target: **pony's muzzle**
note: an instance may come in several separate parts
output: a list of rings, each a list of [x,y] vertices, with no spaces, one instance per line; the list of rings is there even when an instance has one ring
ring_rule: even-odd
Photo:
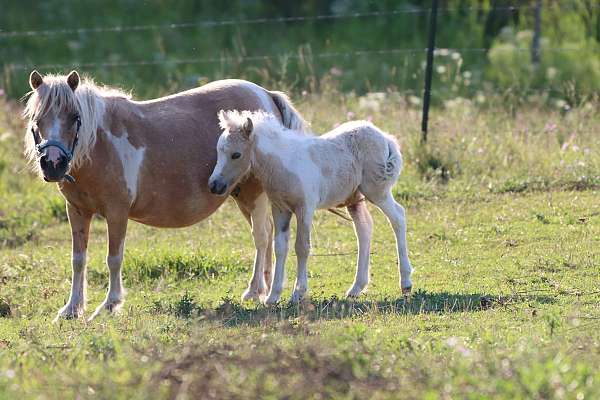
[[[57,182],[62,180],[65,176],[67,172],[69,165],[69,158],[63,155],[54,156],[56,155],[49,155],[50,151],[49,151],[42,154],[40,158],[40,167],[42,171],[44,179],[49,182]]]
[[[209,189],[211,193],[218,195],[224,195],[226,192],[228,185],[218,179],[213,179],[209,181]]]

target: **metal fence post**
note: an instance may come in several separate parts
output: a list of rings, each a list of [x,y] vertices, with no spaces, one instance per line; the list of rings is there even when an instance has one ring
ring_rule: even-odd
[[[432,0],[431,7],[430,21],[428,43],[425,85],[423,97],[422,131],[422,142],[427,142],[428,126],[428,120],[430,101],[432,74],[434,53],[435,45],[436,27],[438,3],[438,0]]]

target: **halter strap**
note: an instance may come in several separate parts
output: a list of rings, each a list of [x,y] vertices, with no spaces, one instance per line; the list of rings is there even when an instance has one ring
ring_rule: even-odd
[[[78,142],[79,135],[79,131],[81,126],[81,120],[79,116],[77,116],[76,123],[77,124],[75,137],[72,144],[70,152],[63,143],[57,140],[41,140],[36,133],[33,128],[31,130],[38,155],[40,157],[42,156],[45,149],[49,147],[55,147],[59,149],[67,159],[69,163],[73,158],[75,149]],[[65,174],[64,179],[71,183],[75,183],[75,179],[69,174]]]
[[[38,137],[33,129],[32,130],[33,139],[36,144],[36,150],[39,156],[43,155],[43,150],[49,147],[57,147],[63,154],[67,158],[69,162],[73,159],[76,146],[78,142],[79,132],[81,126],[81,122],[80,117],[77,117],[76,122],[77,126],[76,129],[76,133],[70,150],[61,142],[57,140],[42,140]]]

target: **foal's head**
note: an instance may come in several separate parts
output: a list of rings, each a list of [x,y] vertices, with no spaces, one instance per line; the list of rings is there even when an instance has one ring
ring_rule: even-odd
[[[221,128],[224,130],[218,141],[217,148],[217,163],[213,172],[209,180],[209,188],[212,193],[219,195],[225,195],[229,189],[233,188],[242,177],[249,171],[251,164],[251,154],[253,143],[253,123],[249,112],[227,111],[221,110],[218,115]]]
[[[28,131],[30,138],[27,151],[31,159],[36,159],[45,181],[57,182],[67,177],[71,179],[67,174],[77,144],[79,130],[81,125],[80,108],[74,93],[77,89],[80,82],[80,78],[77,72],[73,71],[65,77],[48,76],[44,78],[35,70],[30,74],[29,81],[32,91],[24,115],[29,118]]]

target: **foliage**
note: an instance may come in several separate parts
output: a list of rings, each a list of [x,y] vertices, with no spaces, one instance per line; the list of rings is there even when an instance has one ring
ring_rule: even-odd
[[[67,72],[74,67],[104,83],[133,89],[138,96],[145,98],[196,86],[207,81],[227,77],[245,78],[272,88],[323,93],[332,82],[344,92],[354,91],[361,94],[389,89],[409,94],[419,94],[422,88],[428,21],[429,2],[410,0],[363,1],[355,0],[329,0],[281,3],[265,0],[225,2],[178,0],[177,6],[158,0],[143,3],[127,0],[113,0],[65,5],[57,0],[49,0],[26,7],[18,0],[5,0],[3,4],[0,21],[3,31],[60,30],[56,32],[13,36],[0,34],[0,85],[11,98],[18,98],[28,90],[27,75],[34,66],[45,72]],[[475,99],[483,92],[541,90],[572,105],[571,99],[597,94],[600,30],[600,8],[591,0],[544,1],[542,31],[542,66],[536,71],[531,71],[529,58],[530,36],[524,33],[533,29],[533,1],[452,0],[441,2],[437,44],[440,49],[468,49],[460,52],[444,51],[437,53],[433,100],[439,103],[459,96]],[[320,15],[338,17],[364,12],[364,17],[326,18],[305,21],[302,17]],[[409,52],[376,52],[383,49],[414,49]],[[269,19],[260,23],[236,23],[231,21]],[[188,24],[180,28],[169,27],[173,23]],[[576,50],[563,52],[556,49],[572,47]],[[107,26],[115,29],[93,31]],[[80,33],[76,28],[91,28]],[[364,54],[359,50],[376,50]]]

